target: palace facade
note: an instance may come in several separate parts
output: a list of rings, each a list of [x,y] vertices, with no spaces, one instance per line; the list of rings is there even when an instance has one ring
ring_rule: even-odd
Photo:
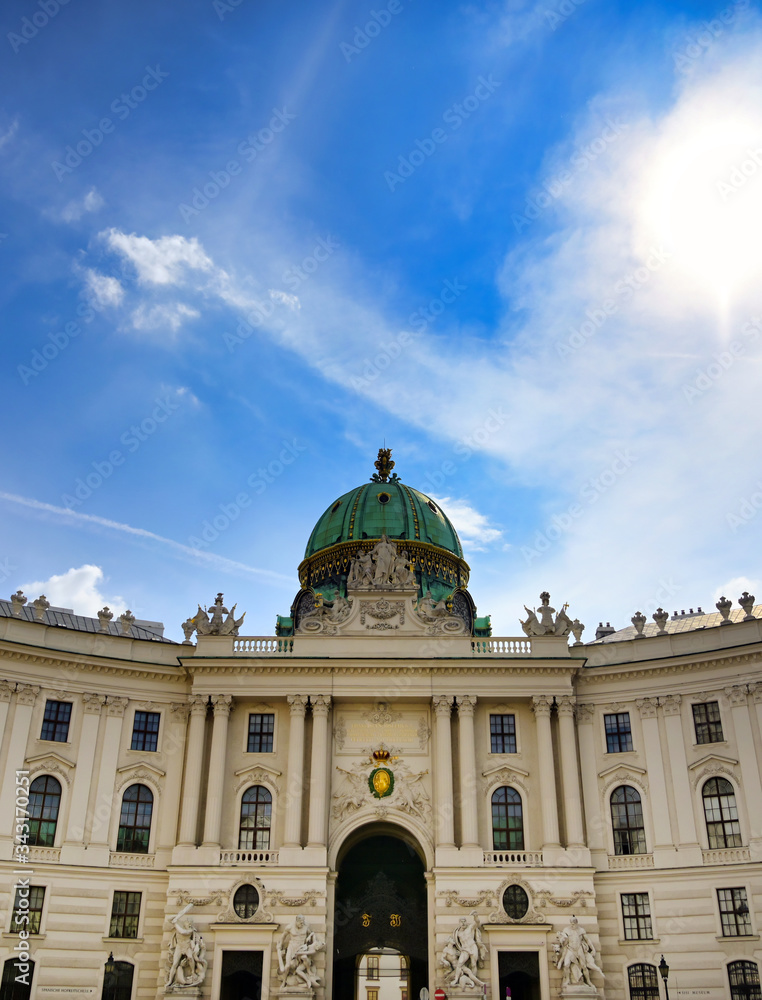
[[[381,452],[373,480],[340,497],[321,516],[309,540],[291,613],[278,619],[275,637],[251,637],[219,598],[184,624],[185,643],[167,641],[159,624],[103,613],[91,620],[17,594],[0,604],[0,820],[2,1000],[146,1000],[175,994],[207,1000],[262,1000],[275,996],[344,1000],[418,1000],[423,988],[449,995],[534,1000],[604,996],[610,1000],[658,1000],[668,988],[673,1000],[760,1000],[762,877],[762,607],[749,595],[718,602],[717,612],[636,614],[625,630],[600,626],[594,641],[582,642],[582,626],[542,595],[519,637],[495,638],[468,593],[468,570],[456,532],[436,502],[397,479],[388,452]],[[561,961],[569,927],[582,928],[592,964],[583,979]],[[469,926],[483,945],[468,961],[455,930]],[[669,969],[666,985],[658,971],[662,954]]]

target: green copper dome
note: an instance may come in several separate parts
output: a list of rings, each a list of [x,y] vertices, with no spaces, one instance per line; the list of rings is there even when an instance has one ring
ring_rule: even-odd
[[[418,541],[444,549],[462,559],[463,551],[455,529],[438,504],[419,491],[396,480],[384,482],[372,482],[359,486],[338,498],[319,518],[310,536],[305,553],[305,559],[326,548],[344,542],[378,539],[385,533],[391,540]]]

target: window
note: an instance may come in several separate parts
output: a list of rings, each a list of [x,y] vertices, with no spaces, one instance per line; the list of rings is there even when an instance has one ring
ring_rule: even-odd
[[[630,1000],[659,1000],[659,989],[657,973],[657,966],[643,963],[630,966],[628,972]]]
[[[30,934],[39,934],[40,930],[45,891],[45,887],[37,886],[31,886],[27,888],[17,887],[14,904],[11,925],[11,933],[16,934],[25,929]]]
[[[61,798],[61,785],[56,779],[48,775],[44,775],[33,780],[30,785],[29,800],[29,846],[54,846],[56,830]]]
[[[26,960],[22,962],[19,958],[10,958],[4,962],[2,977],[2,983],[0,987],[0,1000],[29,1000],[34,973],[35,962]]]
[[[379,990],[376,988],[367,988],[367,996],[366,1000],[378,1000],[379,994]]]
[[[245,884],[238,889],[235,894],[233,900],[233,907],[236,914],[242,919],[249,919],[255,915],[259,907],[259,894],[256,888],[250,884]]]
[[[245,850],[268,849],[270,845],[270,836],[272,801],[271,793],[262,786],[253,786],[244,793],[242,798],[239,840],[239,849]]]
[[[732,937],[750,935],[752,931],[747,900],[746,889],[742,887],[738,888],[717,889],[723,936]]]
[[[629,712],[605,714],[604,721],[606,737],[607,753],[629,752],[633,750]]]
[[[616,855],[647,854],[641,798],[639,793],[630,786],[620,786],[613,791],[610,800],[614,841],[614,850]]]
[[[128,962],[119,961],[114,963],[114,971],[110,973],[104,973],[104,980],[102,994],[102,1000],[131,1000],[134,969],[133,965]]]
[[[120,852],[147,854],[149,849],[150,832],[153,804],[153,793],[145,785],[136,784],[129,787],[125,792],[123,797],[120,817],[116,850]]]
[[[527,914],[529,907],[529,900],[526,892],[520,885],[511,885],[506,888],[503,894],[502,902],[503,908],[508,916],[512,919],[516,920],[520,920]]]
[[[731,783],[724,778],[711,778],[704,784],[702,792],[709,847],[718,849],[741,846],[742,842],[735,797]]]
[[[47,700],[44,713],[41,735],[41,739],[46,741],[67,742],[72,704],[67,702]]]
[[[138,938],[138,925],[141,901],[141,892],[131,891],[115,891],[113,897],[111,919],[109,931],[109,937],[116,938]]]
[[[515,715],[511,714],[504,715],[490,715],[491,753],[517,753]]]
[[[523,818],[521,798],[518,792],[510,787],[504,786],[496,790],[492,797],[493,850],[524,850]]]
[[[160,713],[156,712],[136,711],[134,718],[131,746],[132,750],[156,752],[158,747],[158,737],[160,721]]]
[[[369,980],[379,980],[379,955],[367,955],[366,974],[366,978]]]
[[[249,717],[247,752],[253,753],[266,752],[273,752],[274,714],[267,713],[263,714],[251,713]]]
[[[647,893],[623,893],[621,897],[624,929],[624,936],[626,940],[640,940],[653,938],[649,898]]]
[[[728,973],[732,1000],[761,1000],[760,982],[758,966],[753,961],[737,961],[728,964]]]
[[[696,744],[703,744],[720,742],[724,740],[718,701],[692,705],[696,739]]]

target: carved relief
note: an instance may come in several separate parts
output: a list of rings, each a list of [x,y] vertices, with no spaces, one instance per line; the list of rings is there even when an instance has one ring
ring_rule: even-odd
[[[542,893],[536,893],[531,884],[519,876],[509,875],[500,885],[495,893],[497,908],[489,914],[488,919],[489,924],[504,924],[545,923],[546,919],[545,915],[539,912],[540,903],[535,901],[535,897]],[[519,918],[512,918],[505,911],[502,904],[505,891],[509,886],[518,886],[526,893],[528,901],[528,908],[526,914]]]
[[[315,908],[317,901],[324,897],[318,890],[306,890],[303,895],[295,897],[287,897],[279,890],[270,890],[268,894],[268,899],[271,905],[275,906],[277,905],[289,907],[302,907],[308,905]]]
[[[227,893],[227,906],[217,916],[216,920],[220,923],[254,924],[265,923],[270,923],[274,922],[274,916],[266,907],[265,902],[267,895],[267,891],[264,885],[258,877],[252,873],[247,873],[235,882]],[[256,889],[259,899],[259,904],[254,914],[249,917],[242,917],[234,910],[234,900],[236,892],[245,885],[251,885]]]
[[[403,601],[390,601],[382,598],[375,602],[362,601],[360,605],[360,622],[366,629],[371,630],[383,631],[397,629],[405,623],[405,607]],[[399,618],[395,624],[390,621],[395,617]],[[366,621],[368,617],[374,620],[373,624]]]
[[[245,786],[253,784],[258,784],[267,786],[276,792],[280,792],[280,784],[278,780],[282,773],[273,769],[267,768],[262,765],[259,765],[240,770],[235,773],[239,780],[235,787],[236,794]]]
[[[459,895],[458,890],[446,890],[438,893],[437,895],[445,900],[445,904],[448,908],[454,905],[470,909],[480,906],[489,906],[494,904],[496,894],[494,890],[486,889],[481,891],[474,897],[466,897]]]
[[[656,718],[658,705],[658,700],[655,698],[644,698],[636,700],[636,705],[640,713],[641,719],[647,719]]]

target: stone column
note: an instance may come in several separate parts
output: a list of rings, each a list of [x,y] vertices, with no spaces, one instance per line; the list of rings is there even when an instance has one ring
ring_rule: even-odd
[[[22,769],[25,759],[35,701],[40,689],[37,685],[16,684],[16,703],[0,795],[0,836],[14,837],[15,806],[16,772]]]
[[[477,700],[476,696],[468,695],[461,695],[456,697],[459,720],[459,735],[461,823],[462,847],[467,848],[479,848],[478,821],[478,808],[476,782],[476,764],[474,722],[474,711]]]
[[[91,844],[109,849],[110,828],[115,796],[115,780],[121,741],[122,728],[124,715],[129,698],[108,696],[106,703],[106,716],[100,761],[90,840]]]
[[[594,706],[589,704],[577,704],[577,729],[580,751],[580,764],[585,814],[585,821],[588,845],[591,850],[606,851],[606,844],[604,834],[604,824],[601,816],[597,774],[593,721],[595,713]]]
[[[539,788],[541,797],[543,832],[543,849],[560,847],[555,774],[550,717],[551,709],[551,700],[545,695],[533,696],[533,710],[536,718],[539,772]]]
[[[724,689],[731,706],[747,811],[751,827],[749,839],[758,843],[762,838],[762,786],[753,737],[747,695],[746,685],[735,685]]]
[[[575,699],[567,695],[556,698],[559,723],[561,777],[566,825],[566,847],[584,847],[584,836],[577,762],[576,734],[574,720]]]
[[[185,747],[189,707],[187,701],[163,706],[164,710],[162,723],[164,728],[161,746],[167,765],[167,774],[163,796],[160,823],[157,833],[157,848],[173,849],[177,843],[182,785],[183,761]]]
[[[698,850],[698,842],[692,793],[689,777],[681,713],[681,694],[666,695],[661,701],[664,715],[668,754],[671,770],[674,801],[676,810],[678,833],[678,842],[681,847],[691,847]],[[696,863],[701,864],[700,855]]]
[[[285,831],[285,847],[301,848],[301,829],[304,782],[303,772],[306,696],[298,695],[289,695],[287,699],[290,705],[290,719],[286,808]]]
[[[190,718],[187,741],[187,753],[183,786],[183,798],[180,824],[179,841],[181,845],[196,846],[202,769],[205,739],[205,723],[207,711],[207,695],[193,695],[189,697]]]
[[[635,701],[641,717],[646,764],[648,774],[650,810],[653,822],[654,836],[653,852],[656,853],[659,849],[671,851],[674,849],[668,809],[668,798],[665,778],[657,713],[658,703],[657,699],[648,697]]]
[[[79,845],[83,843],[86,825],[86,820],[96,754],[97,741],[102,707],[106,701],[105,695],[86,693],[82,695],[83,715],[73,786],[69,807],[65,843]]]
[[[436,784],[437,846],[454,848],[453,788],[451,722],[452,695],[439,695],[432,698],[436,716],[436,755],[435,770]]]
[[[313,847],[325,846],[326,839],[327,779],[328,722],[331,700],[330,695],[319,695],[311,698],[313,722],[311,757],[311,776],[308,833],[308,846]]]
[[[0,745],[2,745],[3,738],[9,710],[11,696],[13,692],[13,686],[6,680],[0,680]]]
[[[225,768],[229,719],[233,701],[232,696],[220,694],[212,696],[214,718],[209,763],[203,847],[219,847],[222,813],[223,797],[226,784]]]

